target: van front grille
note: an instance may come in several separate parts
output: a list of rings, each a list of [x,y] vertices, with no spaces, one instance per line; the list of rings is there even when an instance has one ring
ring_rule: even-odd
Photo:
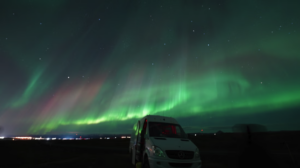
[[[192,163],[169,163],[170,166],[175,167],[191,167],[192,165]]]
[[[166,150],[166,153],[169,158],[176,159],[193,159],[194,156],[194,152],[193,151],[189,151],[175,150]]]

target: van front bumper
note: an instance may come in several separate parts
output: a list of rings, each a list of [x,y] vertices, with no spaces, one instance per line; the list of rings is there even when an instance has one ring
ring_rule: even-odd
[[[154,157],[150,157],[148,158],[149,162],[150,168],[171,168],[178,167],[195,168],[200,168],[202,167],[202,163],[201,159],[197,160],[183,160],[165,159],[161,159]]]

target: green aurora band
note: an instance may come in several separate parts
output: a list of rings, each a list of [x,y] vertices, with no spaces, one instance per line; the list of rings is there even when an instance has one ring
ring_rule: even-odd
[[[42,14],[48,21],[40,25],[34,26],[24,34],[5,26],[4,29],[11,41],[6,44],[2,41],[6,53],[2,52],[3,58],[18,68],[12,74],[22,74],[16,85],[12,85],[11,77],[5,76],[6,81],[0,83],[1,104],[0,111],[0,123],[14,133],[39,134],[78,131],[77,128],[95,125],[100,129],[86,131],[100,134],[107,130],[107,125],[116,130],[123,126],[119,121],[131,125],[138,119],[146,115],[164,115],[179,118],[191,117],[208,120],[207,115],[224,119],[218,125],[233,125],[237,123],[226,123],[227,118],[257,114],[271,115],[272,111],[281,110],[283,116],[285,109],[299,107],[300,97],[300,50],[298,46],[300,37],[300,21],[288,14],[284,14],[284,10],[297,11],[295,4],[290,8],[276,4],[266,9],[261,10],[269,4],[261,1],[257,8],[255,2],[241,5],[239,1],[220,3],[201,1],[195,5],[179,1],[145,5],[139,2],[130,13],[121,7],[125,4],[114,5],[112,11],[127,12],[125,16],[118,17],[104,12],[110,12],[104,2],[90,10],[74,13],[77,8],[64,13],[64,6],[72,3],[66,0],[51,6],[37,2],[31,2],[41,8],[33,10]],[[36,19],[29,19],[28,23],[18,23],[11,18],[11,27],[15,27],[19,24],[31,25]],[[69,19],[65,23],[56,21],[61,15]],[[33,13],[27,12],[22,18],[31,18]],[[27,38],[31,38],[31,46],[25,42]],[[122,132],[128,133],[132,126]],[[83,4],[89,9],[91,4]],[[66,129],[76,125],[71,131]],[[240,5],[248,7],[235,8]],[[100,14],[102,20],[97,20]],[[183,123],[184,127],[190,123]],[[89,17],[84,14],[89,12]],[[256,13],[250,10],[256,9]]]

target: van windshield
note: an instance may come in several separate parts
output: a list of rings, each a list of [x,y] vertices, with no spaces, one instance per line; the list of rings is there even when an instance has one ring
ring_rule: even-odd
[[[160,137],[177,138],[188,138],[184,131],[183,130],[180,125],[176,124],[169,123],[151,122],[149,122],[149,136],[152,137]]]

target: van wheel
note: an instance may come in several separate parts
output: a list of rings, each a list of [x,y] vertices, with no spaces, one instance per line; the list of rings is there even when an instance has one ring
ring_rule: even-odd
[[[142,168],[150,168],[149,161],[148,162],[148,158],[149,157],[145,156],[143,162],[143,164]]]

